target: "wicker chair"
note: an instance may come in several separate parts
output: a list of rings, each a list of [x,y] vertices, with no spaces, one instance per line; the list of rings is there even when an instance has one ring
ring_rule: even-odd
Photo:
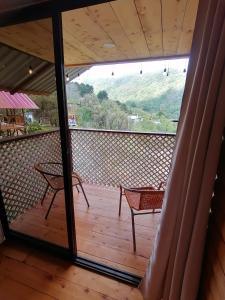
[[[48,162],[44,163],[39,163],[34,165],[35,170],[39,172],[43,177],[46,180],[47,184],[43,197],[41,201],[42,206],[46,195],[49,188],[50,186],[54,191],[54,193],[50,204],[44,219],[47,219],[52,206],[56,195],[59,191],[64,189],[64,179],[62,173],[62,165],[61,163],[51,162]],[[80,187],[82,191],[88,207],[89,207],[89,203],[82,185],[82,180],[80,176],[75,172],[73,172],[72,175],[72,186],[76,186],[78,193],[79,193],[78,185]]]
[[[136,242],[135,229],[134,216],[139,215],[158,213],[162,212],[161,211],[164,193],[164,190],[162,190],[163,185],[164,187],[164,182],[161,182],[158,188],[159,189],[155,189],[151,186],[145,187],[132,188],[128,188],[121,186],[120,187],[120,191],[119,214],[120,217],[121,213],[121,206],[122,198],[123,194],[125,196],[131,211],[132,226],[133,244],[133,249],[135,253],[136,251]],[[143,212],[134,212],[136,211],[145,211]]]

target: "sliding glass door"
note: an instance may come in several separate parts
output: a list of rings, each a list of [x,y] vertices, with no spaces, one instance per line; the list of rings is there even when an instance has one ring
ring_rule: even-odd
[[[1,163],[1,191],[9,225],[11,231],[63,247],[68,249],[67,219],[66,214],[64,181],[62,159],[63,155],[62,140],[60,132],[59,103],[62,99],[57,98],[55,64],[52,19],[48,18],[0,28],[0,51],[1,55],[0,78],[0,95],[1,101],[0,105],[1,127],[0,151]]]

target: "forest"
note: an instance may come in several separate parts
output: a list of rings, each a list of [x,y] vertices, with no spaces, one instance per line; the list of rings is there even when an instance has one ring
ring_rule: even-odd
[[[67,84],[67,99],[69,116],[75,115],[77,127],[116,130],[122,130],[141,131],[146,132],[150,131],[155,132],[175,132],[178,121],[186,74],[178,73],[174,70],[171,70],[169,76],[165,76],[160,72],[155,72],[144,74],[138,77],[133,75],[114,79],[95,79],[90,80],[86,83],[71,82]],[[32,97],[41,110],[35,112],[35,119],[48,118],[52,126],[58,126],[56,94],[54,93],[49,96],[38,96]]]

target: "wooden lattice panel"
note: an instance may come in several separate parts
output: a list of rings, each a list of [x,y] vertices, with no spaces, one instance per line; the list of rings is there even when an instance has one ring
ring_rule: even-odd
[[[46,186],[46,182],[34,168],[34,164],[39,162],[54,161],[61,162],[61,152],[59,132],[51,132],[20,138],[11,139],[4,141],[0,141],[0,155],[1,159],[0,172],[1,175],[0,180],[0,184],[9,223],[19,215],[36,204],[42,197]]]
[[[124,132],[118,132],[89,130],[73,129],[71,135],[73,166],[74,170],[78,171],[82,178],[88,182],[102,185],[117,186],[121,184],[128,186],[144,186],[150,184],[157,187],[161,181],[165,181],[168,177],[175,141],[175,135],[169,134],[144,134]]]

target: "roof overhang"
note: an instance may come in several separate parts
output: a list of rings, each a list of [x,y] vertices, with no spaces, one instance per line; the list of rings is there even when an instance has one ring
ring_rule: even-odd
[[[141,59],[158,57],[179,56],[189,55],[191,46],[198,4],[198,0],[165,1],[141,0],[119,0],[63,12],[62,16],[63,24],[64,48],[64,60],[66,66],[89,65],[104,62],[114,62],[135,59]],[[54,62],[54,55],[52,37],[52,26],[51,19],[41,19],[43,20],[29,22],[0,28],[0,42],[52,63]],[[35,38],[31,35],[32,31],[35,32]]]
[[[198,0],[165,1],[141,0],[118,0],[66,11],[62,13],[64,45],[64,59],[66,68],[65,72],[71,80],[94,64],[110,63],[139,60],[149,60],[174,58],[188,56],[190,52],[198,4]],[[0,89],[7,90],[11,92],[22,92],[38,94],[49,94],[56,89],[54,65],[54,56],[51,18],[47,18],[0,28],[0,54],[1,58],[0,67]],[[32,64],[33,74],[28,74],[28,68]],[[80,6],[85,6],[85,2],[78,1]],[[103,2],[100,0],[94,0],[89,3]],[[53,6],[53,1],[48,2]]]
[[[33,94],[49,94],[56,90],[55,73],[55,68],[54,64],[44,60],[25,53],[17,50],[5,45],[0,44],[0,55],[1,59],[0,64],[0,90],[8,91],[12,94],[18,92]],[[87,70],[90,67],[79,67],[75,68],[66,68],[65,72],[69,81],[73,80],[77,76]],[[32,74],[29,74],[29,68],[32,67]]]

